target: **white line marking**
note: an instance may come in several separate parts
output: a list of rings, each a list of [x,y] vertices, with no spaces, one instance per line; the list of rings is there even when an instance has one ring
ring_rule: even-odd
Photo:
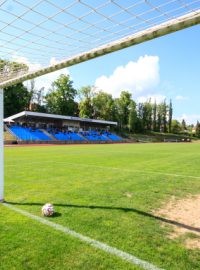
[[[157,171],[145,170],[145,171],[142,169],[127,169],[115,167],[102,166],[98,165],[88,164],[77,163],[61,162],[41,161],[43,162],[36,162],[26,163],[26,167],[29,163],[30,166],[32,166],[32,164],[38,164],[49,163],[50,165],[55,164],[53,165],[60,164],[64,164],[68,166],[76,166],[77,169],[79,167],[77,166],[96,168],[103,169],[116,170],[128,172],[138,172],[141,174],[147,174],[151,173],[154,174],[158,174],[168,176],[181,177],[197,179],[200,179],[200,176],[196,176],[177,174],[169,173],[165,173]],[[19,165],[12,164],[8,164],[10,165],[5,164],[7,168],[8,167],[14,167]],[[39,169],[37,170],[41,170],[41,168],[38,168]],[[33,168],[35,169],[33,170],[37,169],[37,168]]]
[[[108,253],[116,256],[119,257],[124,260],[129,262],[132,264],[137,265],[146,270],[165,270],[163,269],[158,267],[146,261],[140,259],[130,254],[113,247],[110,246],[102,242],[93,239],[88,237],[69,229],[69,228],[63,226],[52,222],[44,218],[31,214],[28,212],[21,209],[15,207],[7,203],[3,203],[3,205],[23,215],[39,222],[53,228],[66,234],[74,237],[96,248],[104,251]]]

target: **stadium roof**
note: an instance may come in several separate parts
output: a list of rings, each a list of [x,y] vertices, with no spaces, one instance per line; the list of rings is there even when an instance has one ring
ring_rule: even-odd
[[[68,120],[83,122],[89,122],[103,124],[113,125],[117,125],[117,122],[101,120],[94,119],[82,118],[78,117],[68,116],[53,114],[42,113],[36,112],[24,111],[19,113],[4,119],[4,122],[12,122],[19,118],[23,117],[24,116],[36,117],[49,118],[53,119]]]

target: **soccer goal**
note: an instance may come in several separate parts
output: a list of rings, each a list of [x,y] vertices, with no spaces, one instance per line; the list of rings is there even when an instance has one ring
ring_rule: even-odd
[[[200,0],[138,0],[134,1],[130,0],[125,1],[121,0],[101,0],[97,1],[87,0],[71,0],[67,1],[39,0],[26,1],[22,0],[0,0],[0,59],[12,62],[21,63],[26,65],[17,65],[13,66],[5,65],[2,66],[0,60],[0,200],[3,201],[4,195],[4,168],[3,135],[3,89],[9,86],[35,78],[100,56],[150,40],[200,23]]]

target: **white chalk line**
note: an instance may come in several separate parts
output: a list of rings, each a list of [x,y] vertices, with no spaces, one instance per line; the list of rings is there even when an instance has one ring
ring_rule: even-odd
[[[137,265],[146,270],[165,270],[162,268],[160,268],[144,260],[142,260],[130,254],[113,247],[110,246],[104,243],[83,235],[72,230],[66,227],[50,221],[44,218],[37,216],[34,215],[26,211],[13,206],[7,203],[3,203],[3,205],[23,215],[41,223],[53,228],[64,233],[80,240],[90,245],[91,246],[104,251],[107,253],[114,255],[134,265]]]
[[[127,172],[137,172],[144,175],[149,174],[156,174],[168,176],[178,177],[191,178],[196,179],[200,179],[200,176],[183,175],[181,174],[167,173],[156,171],[147,170],[139,169],[127,169],[115,167],[102,166],[98,165],[88,164],[77,163],[61,162],[41,161],[43,162],[36,162],[26,163],[26,167],[29,163],[30,166],[34,164],[39,164],[48,163],[53,166],[53,165],[60,164],[64,164],[67,166],[74,166],[77,168],[79,166],[91,168],[97,168],[102,169],[115,170]],[[7,168],[8,167],[13,167],[17,166],[18,168],[18,165],[12,164],[5,164]],[[37,168],[40,170],[41,170],[41,168]],[[34,170],[36,169],[35,167]]]

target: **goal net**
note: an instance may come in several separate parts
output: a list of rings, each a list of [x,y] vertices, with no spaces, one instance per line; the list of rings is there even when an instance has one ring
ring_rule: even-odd
[[[70,0],[66,1],[40,0],[33,0],[29,1],[21,0],[0,0],[0,59],[9,61],[7,65],[2,65],[0,60],[0,88],[4,88],[15,83],[30,79],[106,54],[118,50],[179,30],[200,23],[200,0],[100,0],[96,1],[90,0]],[[11,66],[9,62],[15,62]],[[24,63],[19,66],[18,63]]]

